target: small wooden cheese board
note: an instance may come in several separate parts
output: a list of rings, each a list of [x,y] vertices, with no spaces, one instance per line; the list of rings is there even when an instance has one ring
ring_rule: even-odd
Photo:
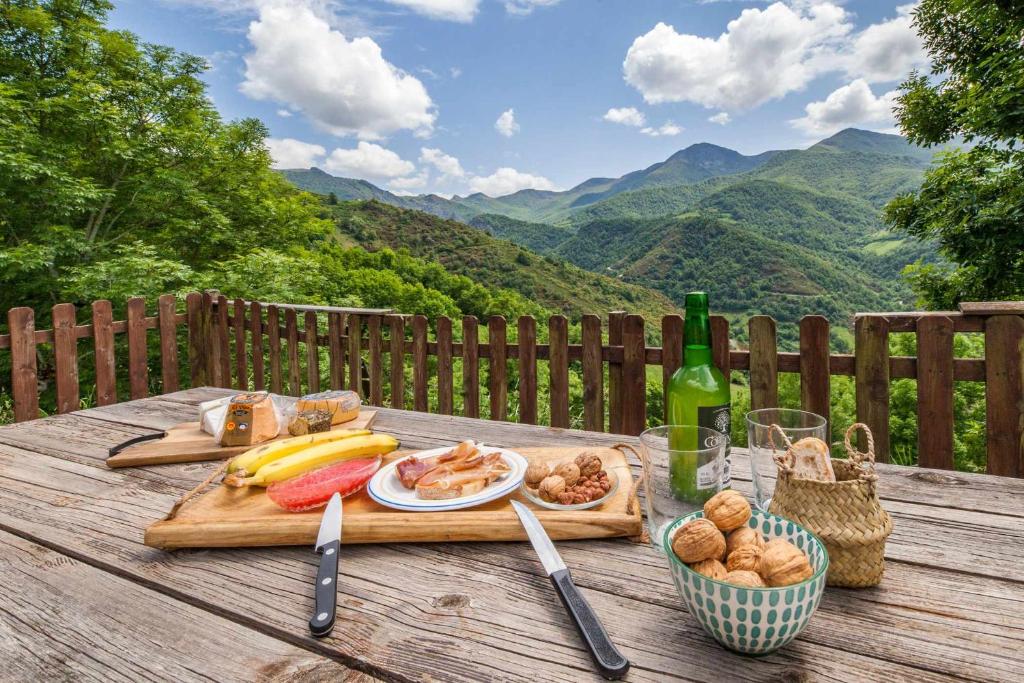
[[[642,519],[634,479],[624,454],[615,448],[569,447],[513,448],[531,462],[546,461],[555,462],[574,457],[584,451],[599,454],[606,470],[619,478],[620,486],[606,503],[588,510],[565,511],[542,509],[531,504],[517,491],[511,495],[473,508],[443,512],[406,512],[387,508],[373,501],[364,490],[344,499],[342,543],[489,541],[514,541],[527,539],[525,533],[509,501],[515,499],[530,505],[553,540],[640,536],[642,529]],[[152,524],[145,532],[145,545],[165,549],[196,547],[251,547],[314,544],[321,521],[322,509],[301,513],[291,513],[278,508],[261,488],[238,489],[220,485],[205,494],[187,501],[173,517]],[[406,456],[407,452],[387,455],[388,462]]]
[[[165,432],[162,438],[141,442],[111,456],[105,461],[108,467],[115,468],[177,463],[197,462],[230,458],[249,450],[250,446],[220,446],[212,435],[201,430],[199,422],[187,422],[172,427]],[[370,429],[377,415],[377,411],[363,409],[354,420],[336,425],[331,429]],[[291,437],[285,432],[272,441]]]

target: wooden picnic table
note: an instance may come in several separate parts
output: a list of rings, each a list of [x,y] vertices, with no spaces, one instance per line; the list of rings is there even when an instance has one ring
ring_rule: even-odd
[[[338,621],[331,637],[317,641],[308,635],[316,557],[309,547],[161,551],[142,545],[144,527],[163,516],[178,497],[206,477],[216,462],[111,470],[103,465],[108,446],[194,418],[198,402],[230,392],[205,387],[0,428],[0,680],[317,680],[572,681],[597,679],[587,654],[528,543],[397,544],[344,546],[340,565]],[[816,615],[796,642],[763,659],[738,656],[718,647],[688,615],[673,587],[664,558],[645,545],[624,539],[557,543],[579,586],[632,666],[627,680],[1021,680],[1024,655],[1024,480],[882,465],[879,491],[895,521],[883,585],[863,590],[828,589]],[[610,445],[623,440],[620,436],[382,409],[375,428],[397,435],[407,448],[427,448],[471,437],[496,445]],[[750,494],[748,458],[741,449],[733,449],[735,488]]]

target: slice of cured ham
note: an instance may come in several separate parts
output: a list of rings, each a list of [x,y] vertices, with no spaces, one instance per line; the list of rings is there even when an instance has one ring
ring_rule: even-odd
[[[478,458],[477,464],[468,468],[454,468],[449,465],[442,464],[432,470],[417,481],[415,486],[418,497],[430,500],[452,499],[476,493],[511,470],[510,466],[503,460],[500,453],[495,452]]]
[[[449,465],[449,471],[474,467],[479,461],[479,452],[474,441],[464,441],[447,453],[422,459],[411,456],[399,462],[396,466],[396,472],[402,485],[406,488],[413,489],[418,481],[429,472],[442,465]]]

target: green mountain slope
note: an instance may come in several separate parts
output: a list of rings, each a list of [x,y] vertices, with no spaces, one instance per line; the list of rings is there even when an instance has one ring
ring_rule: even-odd
[[[613,278],[586,271],[570,263],[538,255],[512,243],[493,237],[482,230],[423,212],[406,210],[373,200],[346,202],[327,207],[336,223],[339,241],[356,243],[371,250],[387,247],[398,250],[405,249],[414,256],[438,262],[450,272],[466,276],[484,286],[510,289],[550,310],[560,311],[573,318],[585,313],[603,313],[613,310],[629,310],[656,318],[677,308],[664,296],[641,285],[620,282]]]
[[[469,219],[468,224],[485,231],[495,237],[513,242],[541,254],[547,254],[551,252],[560,244],[573,235],[573,231],[567,228],[541,223],[532,223],[511,218],[498,214],[482,214]]]

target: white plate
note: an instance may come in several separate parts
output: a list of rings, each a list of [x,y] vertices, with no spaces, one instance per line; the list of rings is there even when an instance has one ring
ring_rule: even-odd
[[[504,461],[511,467],[511,471],[476,494],[448,500],[425,500],[418,497],[415,491],[403,487],[396,473],[397,464],[408,455],[383,467],[372,477],[367,486],[367,492],[373,500],[388,507],[406,511],[428,511],[432,512],[464,509],[492,501],[515,491],[521,483],[528,465],[527,460],[516,452],[501,448],[482,446],[479,450],[484,454],[500,452]],[[439,455],[449,451],[454,447],[443,447],[411,454],[418,459]]]

